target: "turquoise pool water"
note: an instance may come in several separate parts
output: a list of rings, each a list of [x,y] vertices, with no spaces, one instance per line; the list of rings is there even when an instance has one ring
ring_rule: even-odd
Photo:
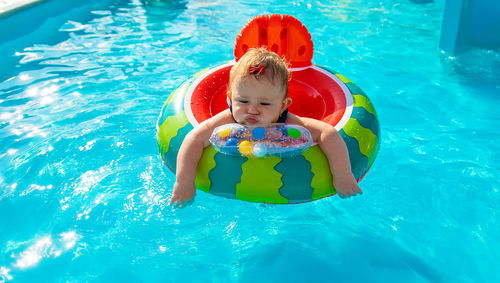
[[[266,281],[317,282],[499,282],[500,276],[496,270],[500,257],[500,183],[500,130],[500,52],[475,49],[452,58],[438,49],[443,3],[416,4],[409,1],[298,1],[285,4],[280,1],[137,1],[112,0],[106,2],[93,1],[49,18],[39,25],[4,38],[0,45],[3,63],[0,70],[0,282],[64,282],[68,281],[171,282],[185,281],[242,282]],[[381,124],[382,142],[377,161],[360,185],[365,194],[344,201],[336,197],[299,205],[263,205],[225,199],[199,192],[192,207],[173,211],[167,206],[174,177],[163,164],[156,147],[155,124],[162,105],[170,92],[193,72],[231,60],[233,40],[243,24],[252,16],[264,13],[288,13],[300,19],[308,28],[315,44],[314,62],[339,71],[363,88],[375,104]],[[55,10],[39,6],[34,9]],[[6,18],[0,24],[5,29]]]

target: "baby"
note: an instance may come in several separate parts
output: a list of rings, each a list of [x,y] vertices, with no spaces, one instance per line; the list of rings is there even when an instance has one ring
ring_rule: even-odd
[[[176,178],[171,199],[169,205],[174,203],[178,206],[182,206],[192,200],[195,194],[195,181],[196,169],[204,148],[210,145],[209,138],[216,127],[234,122],[242,124],[279,123],[295,124],[307,128],[310,132],[314,141],[319,145],[328,159],[333,179],[333,183],[339,196],[343,198],[362,193],[351,171],[347,148],[341,136],[331,125],[318,120],[294,115],[287,110],[293,100],[288,95],[289,72],[286,64],[278,55],[263,48],[248,50],[232,68],[230,72],[229,89],[227,94],[229,99],[229,109],[225,110],[205,121],[191,131],[185,138],[178,152]]]

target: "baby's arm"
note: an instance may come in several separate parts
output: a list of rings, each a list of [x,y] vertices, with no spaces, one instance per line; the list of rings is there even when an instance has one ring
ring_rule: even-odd
[[[225,124],[234,122],[228,109],[207,120],[202,123],[187,134],[179,150],[177,158],[176,179],[173,189],[172,196],[168,205],[176,203],[178,205],[193,198],[196,190],[195,185],[196,169],[204,148],[210,144],[209,139],[214,129],[218,126]]]
[[[318,120],[290,115],[289,119],[287,119],[287,123],[297,124],[302,125],[310,131],[314,141],[317,142],[328,159],[331,172],[333,176],[333,182],[339,196],[343,198],[363,193],[362,192],[356,181],[352,172],[347,148],[344,141],[336,129],[332,126],[324,122]]]

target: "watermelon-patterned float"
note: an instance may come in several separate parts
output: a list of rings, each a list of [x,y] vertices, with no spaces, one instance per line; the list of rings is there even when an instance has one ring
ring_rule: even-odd
[[[300,21],[289,15],[272,14],[254,17],[245,25],[237,36],[234,50],[235,62],[250,48],[263,46],[283,57],[290,63],[291,78],[288,95],[295,101],[290,107],[291,112],[300,116],[318,119],[328,123],[337,129],[343,138],[348,148],[352,172],[359,183],[373,163],[379,148],[379,124],[374,107],[366,95],[359,87],[342,75],[312,63],[313,45],[310,34]],[[313,145],[293,156],[268,156],[264,157],[226,154],[218,151],[211,145],[205,148],[197,168],[196,183],[197,189],[219,196],[255,202],[272,203],[300,203],[319,199],[336,194],[327,159],[318,145]],[[230,70],[234,61],[214,68],[202,70],[191,77],[170,94],[161,111],[157,124],[157,137],[160,153],[167,167],[174,172],[179,148],[187,133],[201,122],[213,116],[227,108],[226,94]]]

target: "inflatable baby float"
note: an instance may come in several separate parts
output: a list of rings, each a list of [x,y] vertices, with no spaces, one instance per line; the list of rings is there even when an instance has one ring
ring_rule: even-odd
[[[172,92],[163,106],[157,124],[157,137],[160,154],[168,168],[175,173],[177,153],[187,133],[201,122],[226,109],[226,92],[229,80],[229,72],[233,64],[250,48],[265,46],[270,50],[285,58],[290,64],[291,77],[288,95],[294,100],[289,110],[294,114],[324,121],[337,129],[347,145],[352,171],[358,182],[363,178],[375,160],[380,144],[379,122],[373,105],[368,97],[358,86],[342,75],[327,68],[312,63],[314,49],[311,36],[304,25],[291,15],[272,14],[253,17],[242,29],[236,39],[234,50],[234,61],[212,68],[204,69],[193,75]],[[249,154],[237,155],[227,154],[211,146],[206,147],[198,164],[195,181],[197,189],[219,196],[255,202],[272,203],[298,203],[312,201],[336,194],[327,159],[319,146],[313,144],[305,150],[301,150],[291,156],[250,154],[256,150],[250,146]],[[232,130],[223,130],[229,134]]]

